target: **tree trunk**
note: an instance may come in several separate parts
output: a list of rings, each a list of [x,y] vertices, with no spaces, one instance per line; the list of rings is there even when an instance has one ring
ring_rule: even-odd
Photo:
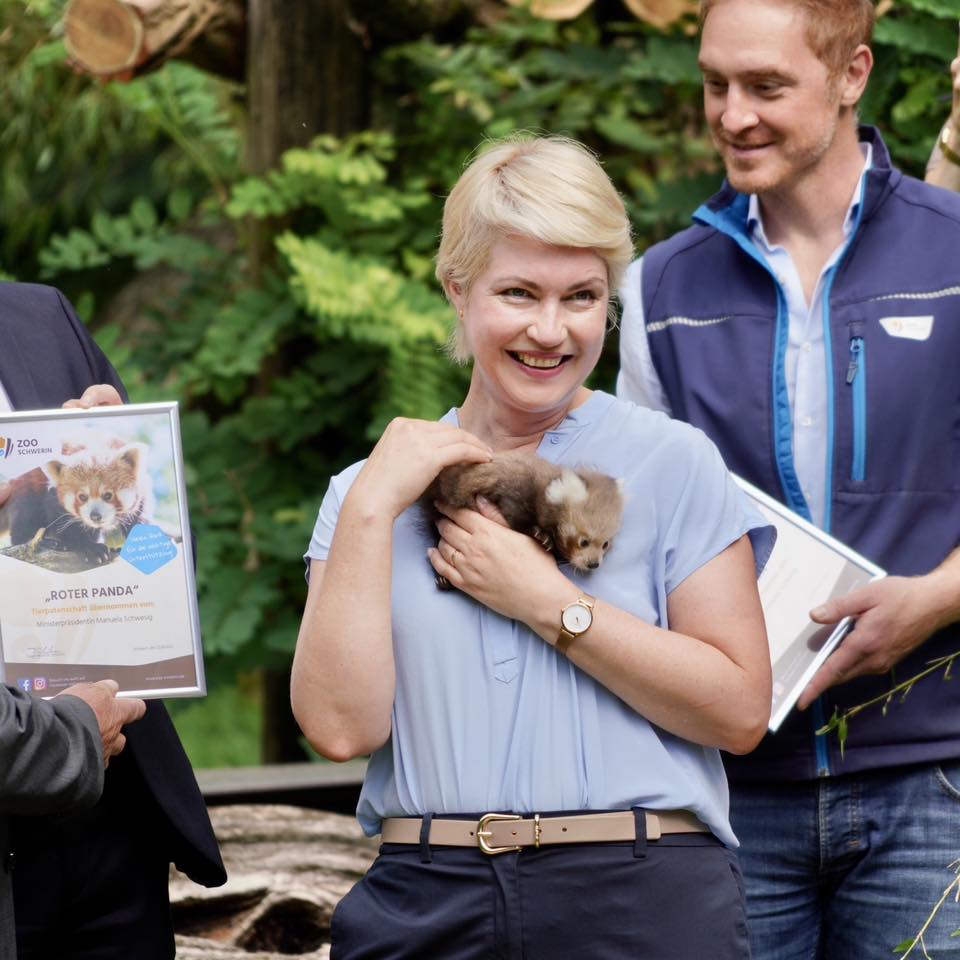
[[[124,79],[156,69],[169,59],[177,58],[190,61],[212,72],[235,79],[242,79],[245,54],[245,9],[243,0],[70,0],[64,14],[65,43],[71,59],[84,71],[106,78]]]
[[[262,174],[275,166],[284,150],[305,144],[320,132],[341,135],[361,129],[366,118],[365,50],[352,22],[347,0],[248,0],[248,60],[247,71],[249,122],[248,169],[251,174]]]
[[[248,0],[247,106],[247,169],[250,174],[264,174],[279,164],[283,151],[306,144],[320,133],[340,135],[361,129],[366,119],[366,53],[350,18],[347,0]],[[262,760],[266,763],[294,762],[305,758],[298,741],[300,732],[292,716],[289,694],[289,671],[262,670],[263,704]],[[249,271],[255,281],[275,258],[273,242],[277,232],[284,227],[283,221],[254,221],[249,224]],[[263,391],[283,372],[270,367],[270,361],[259,377]]]
[[[246,168],[251,175],[263,174],[276,167],[285,150],[304,145],[320,133],[339,135],[362,129],[367,114],[365,52],[360,38],[354,30],[346,0],[248,0],[247,90],[248,124]],[[250,225],[250,272],[255,281],[274,257],[273,239],[283,223],[260,221]]]

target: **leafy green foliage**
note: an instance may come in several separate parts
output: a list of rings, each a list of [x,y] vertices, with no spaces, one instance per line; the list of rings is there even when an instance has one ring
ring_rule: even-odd
[[[259,761],[257,746],[261,731],[261,719],[259,698],[251,677],[246,676],[228,685],[213,685],[204,701],[169,701],[168,706],[184,743],[189,745],[191,761],[196,768],[256,765]]]
[[[225,196],[227,186],[239,173],[240,118],[236,110],[237,89],[185,64],[171,63],[163,70],[130,84],[100,84],[67,69],[65,49],[57,36],[65,0],[0,0],[0,74],[5,84],[0,113],[0,270],[30,280],[40,276],[39,254],[53,234],[68,233],[75,227],[89,228],[93,218],[115,217],[144,210],[143,203],[183,217],[202,198]],[[68,275],[73,266],[49,266],[72,295],[93,289],[108,296],[123,277],[104,276],[108,265],[101,252],[87,251],[82,281]],[[79,245],[72,252],[75,258],[84,256]]]
[[[956,0],[907,0],[896,4],[889,14],[879,19],[876,27],[874,50],[876,62],[868,89],[860,109],[865,121],[878,124],[882,129],[895,160],[908,172],[921,176],[935,138],[949,111],[951,84],[949,63],[957,54],[957,21],[960,16],[960,2]]]
[[[659,35],[638,21],[599,23],[589,13],[570,23],[546,22],[519,10],[493,26],[473,28],[461,44],[439,44],[428,38],[391,50],[384,59],[383,80],[385,93],[403,105],[395,120],[398,134],[429,179],[447,184],[481,140],[518,130],[547,131],[576,137],[596,150],[623,192],[633,220],[646,239],[661,238],[683,225],[693,208],[719,183],[719,168],[700,120],[700,89],[695,46],[685,34]],[[438,143],[436,130],[445,132]]]
[[[304,597],[302,556],[329,476],[366,453],[390,416],[436,417],[463,396],[467,376],[441,354],[453,315],[432,275],[443,199],[480,141],[521,129],[569,134],[595,149],[627,201],[640,249],[678,229],[720,182],[721,171],[702,120],[695,40],[682,30],[659,34],[614,5],[616,20],[604,19],[597,4],[575,21],[555,24],[514,8],[492,26],[474,27],[455,39],[429,37],[377,52],[370,129],[341,140],[325,136],[285,154],[278,168],[262,177],[243,176],[242,89],[175,61],[127,84],[100,84],[67,71],[56,31],[64,0],[0,0],[0,64],[7,94],[0,103],[0,274],[53,281],[73,298],[137,400],[179,399],[197,556],[202,628],[213,688],[240,671],[289,663]],[[919,174],[948,107],[948,64],[956,45],[957,0],[902,0],[878,26],[874,77],[863,110],[864,120],[881,124],[899,163]],[[613,336],[594,383],[610,388],[617,364]],[[262,237],[273,236],[271,255],[263,257]]]

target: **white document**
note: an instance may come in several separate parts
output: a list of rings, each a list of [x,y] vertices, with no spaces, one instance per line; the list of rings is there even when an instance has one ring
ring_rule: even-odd
[[[809,619],[809,611],[831,599],[842,596],[886,574],[881,568],[824,532],[740,477],[734,477],[757,508],[777,530],[777,542],[758,583],[770,648],[773,677],[773,694],[769,731],[777,730],[814,674],[840,641],[853,622],[848,618],[835,625],[819,625]]]

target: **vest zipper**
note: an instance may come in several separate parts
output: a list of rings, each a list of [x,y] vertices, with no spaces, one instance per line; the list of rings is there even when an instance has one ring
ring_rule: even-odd
[[[852,336],[850,340],[850,360],[845,378],[847,385],[852,387],[853,433],[853,454],[851,474],[851,481],[861,481],[865,480],[866,454],[866,362],[865,345],[862,336]]]
[[[816,731],[825,725],[827,721],[823,694],[811,704],[811,719],[813,723],[813,734],[817,769],[816,776],[820,778],[831,776],[832,772],[830,761],[829,750],[826,735],[817,735]]]

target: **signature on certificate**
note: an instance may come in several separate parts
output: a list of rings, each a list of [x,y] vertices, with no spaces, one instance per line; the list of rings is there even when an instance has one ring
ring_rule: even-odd
[[[62,656],[62,652],[57,650],[54,644],[37,644],[26,649],[26,657],[29,659],[38,659],[58,656]]]

